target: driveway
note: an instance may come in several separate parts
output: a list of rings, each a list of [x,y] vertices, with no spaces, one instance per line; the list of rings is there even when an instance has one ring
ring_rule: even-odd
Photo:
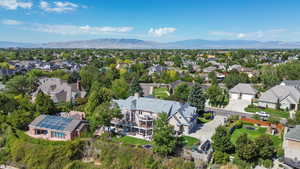
[[[251,104],[251,101],[243,100],[230,100],[228,105],[223,109],[225,110],[239,112],[243,112],[244,114],[245,110],[243,110]]]
[[[214,135],[215,131],[215,130],[219,125],[223,125],[224,123],[225,116],[222,116],[216,115],[214,119],[211,121],[204,124],[197,124],[199,125],[195,128],[194,132],[190,133],[188,136],[194,137],[199,139],[203,142],[207,140],[210,140],[213,135]]]

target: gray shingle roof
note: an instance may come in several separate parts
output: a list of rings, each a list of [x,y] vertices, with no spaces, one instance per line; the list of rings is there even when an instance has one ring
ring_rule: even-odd
[[[231,93],[238,93],[247,94],[251,94],[253,95],[257,94],[257,90],[254,88],[253,88],[251,84],[241,83],[240,83],[228,91]]]
[[[286,98],[290,96],[292,102],[293,101],[296,105],[299,101],[300,97],[300,91],[293,87],[280,85],[277,85],[267,91],[263,93],[259,99],[259,101],[274,103],[277,103],[279,100],[279,102]]]
[[[156,113],[164,113],[162,112],[168,113],[170,117],[177,113],[178,112],[182,114],[184,118],[191,118],[193,117],[196,110],[196,108],[188,105],[189,104],[183,104],[179,102],[173,101],[164,100],[153,98],[131,96],[124,100],[113,100],[119,105],[120,109],[137,110],[142,110],[151,112]]]
[[[300,86],[300,80],[285,80],[281,83],[283,83],[287,86]]]
[[[289,129],[289,130],[286,135],[285,137],[288,139],[295,140],[296,141],[300,141],[300,125],[298,125],[294,128]]]

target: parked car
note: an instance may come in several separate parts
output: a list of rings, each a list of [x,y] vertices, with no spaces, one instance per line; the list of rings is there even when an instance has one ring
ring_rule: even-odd
[[[267,113],[263,111],[259,111],[261,112],[256,112],[256,114],[262,117],[267,118],[271,116]]]

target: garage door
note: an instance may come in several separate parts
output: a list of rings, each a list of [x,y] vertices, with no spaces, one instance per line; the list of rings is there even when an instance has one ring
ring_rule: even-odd
[[[253,95],[243,94],[242,96],[242,100],[246,100],[250,101],[255,97]]]
[[[235,100],[239,99],[239,94],[233,93],[231,93],[230,97],[231,95],[231,99]]]

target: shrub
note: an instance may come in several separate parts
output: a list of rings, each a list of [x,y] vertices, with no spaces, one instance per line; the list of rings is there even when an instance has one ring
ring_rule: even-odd
[[[267,160],[263,160],[262,163],[263,166],[267,168],[272,168],[273,166],[273,161],[268,159]]]
[[[214,154],[214,162],[217,164],[227,164],[225,163],[229,162],[229,155],[226,153],[224,153],[220,151],[216,151]]]

